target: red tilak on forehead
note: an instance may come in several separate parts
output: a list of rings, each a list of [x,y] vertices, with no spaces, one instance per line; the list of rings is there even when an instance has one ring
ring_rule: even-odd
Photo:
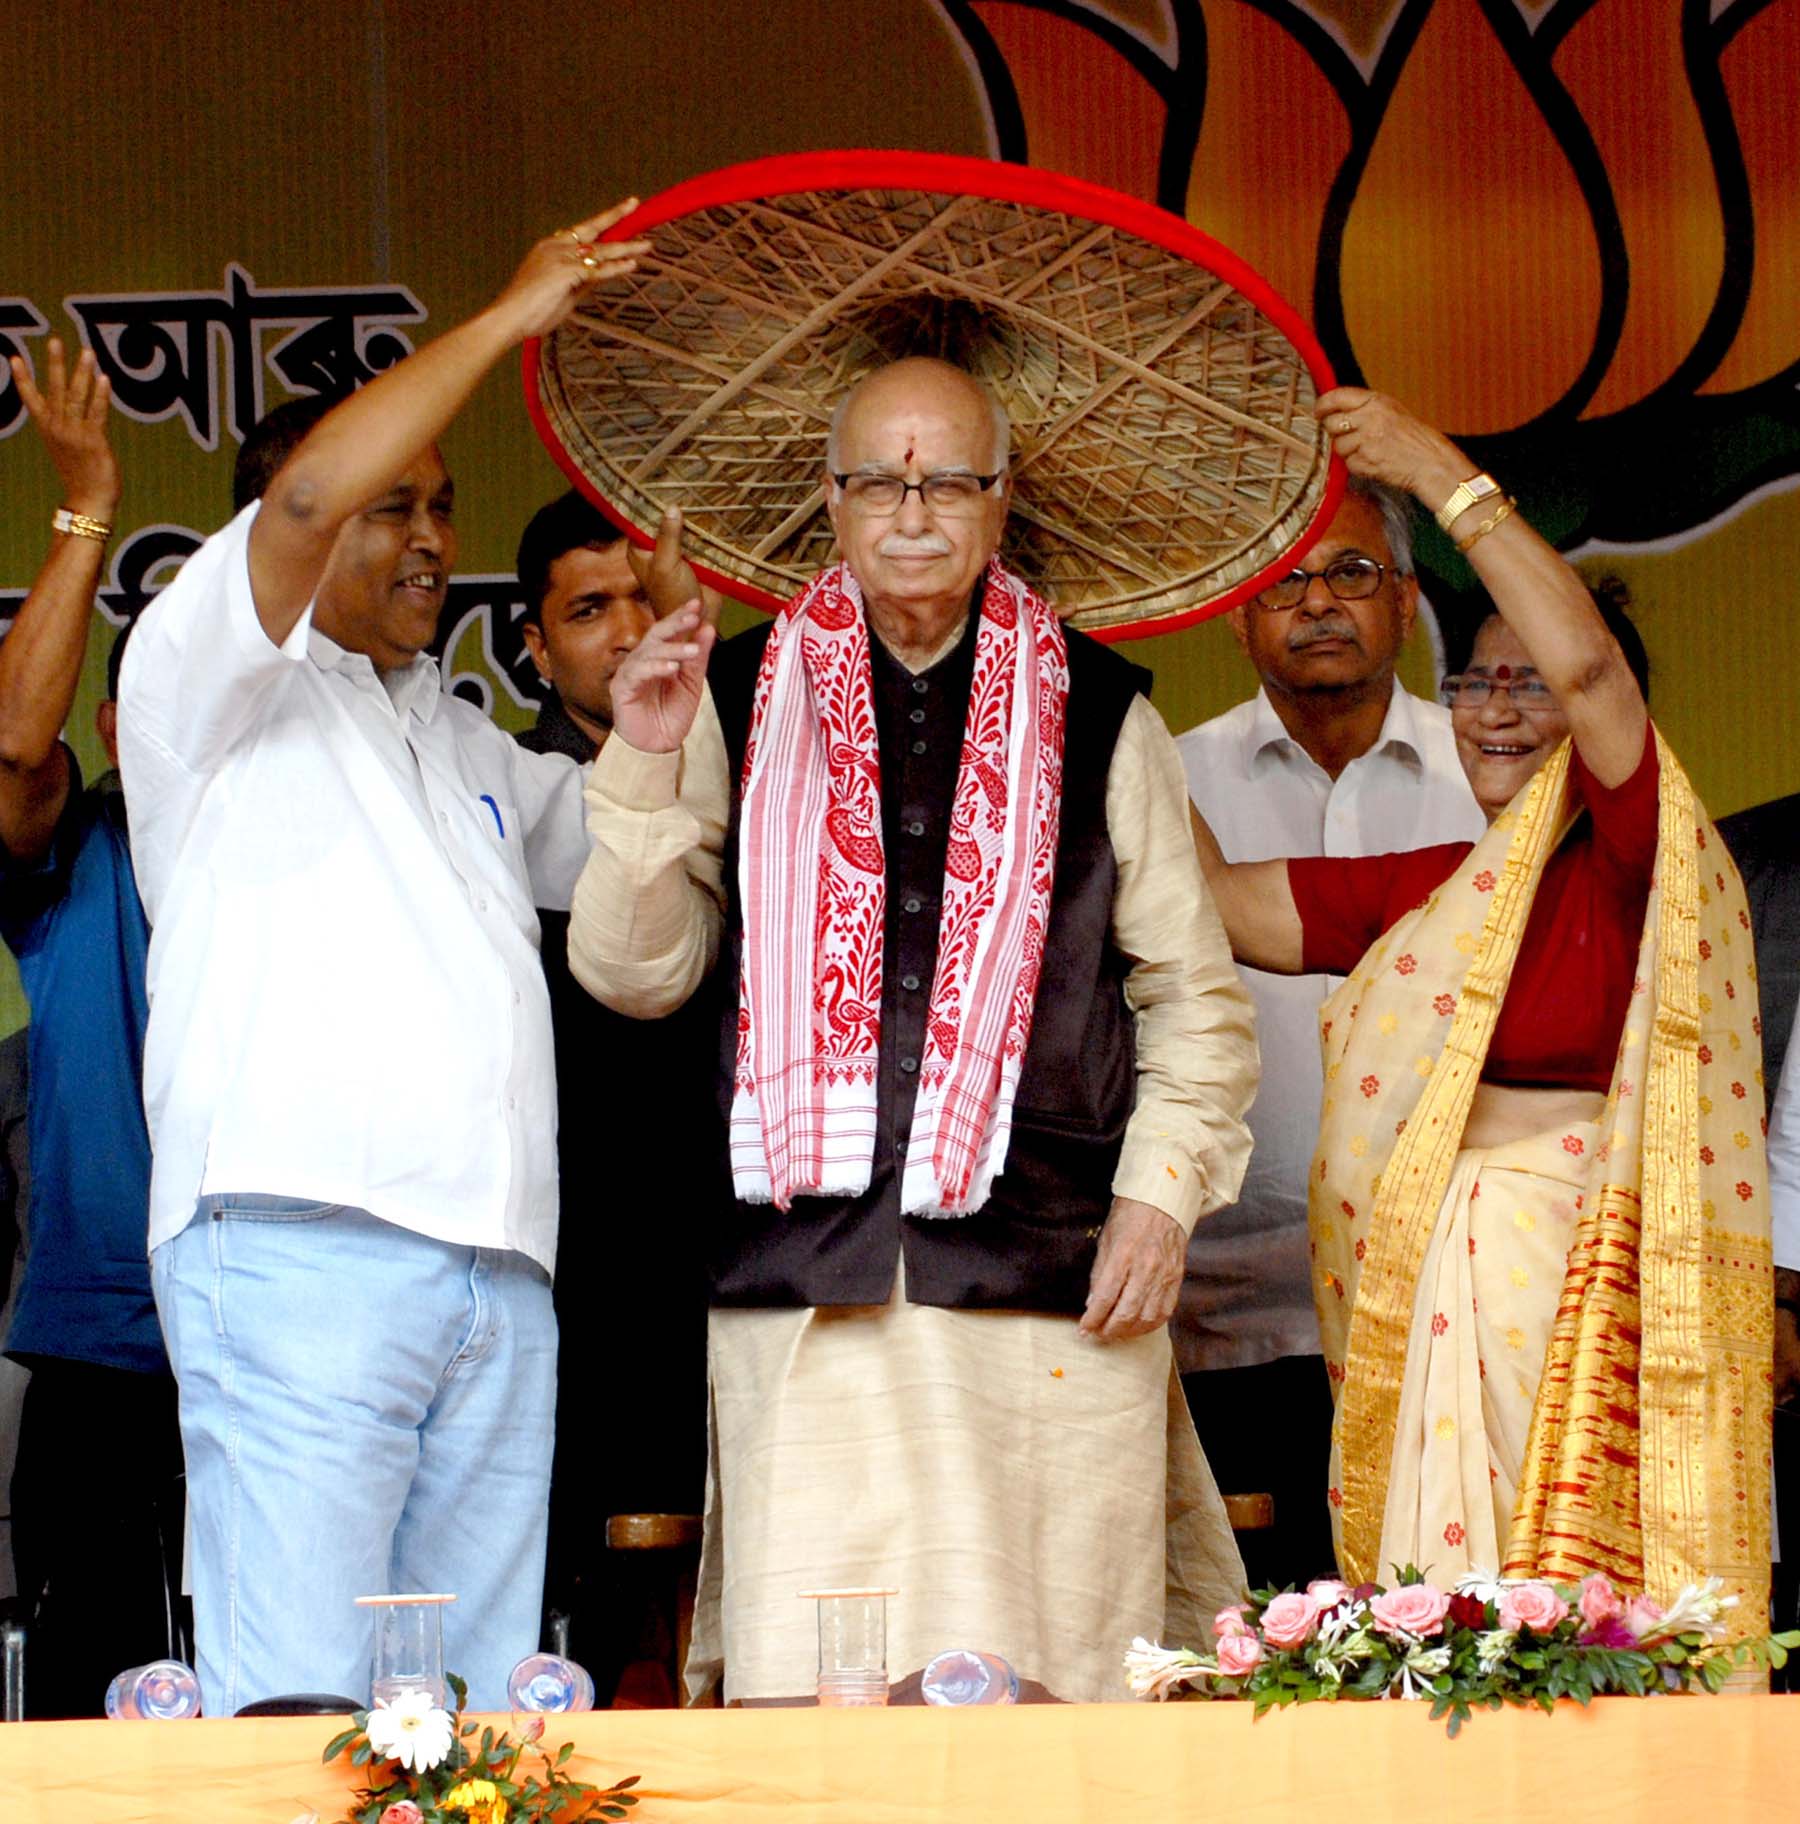
[[[905,461],[909,466],[913,460],[913,447],[909,444],[905,454]]]
[[[1509,665],[1502,664],[1495,668],[1493,675],[1495,679],[1503,681],[1511,678],[1513,674],[1512,669]]]

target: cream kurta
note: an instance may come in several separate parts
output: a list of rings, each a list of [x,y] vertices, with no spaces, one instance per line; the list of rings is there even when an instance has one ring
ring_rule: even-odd
[[[805,1696],[817,1662],[813,1609],[795,1593],[832,1582],[894,1584],[888,1665],[897,1679],[949,1645],[1004,1652],[1022,1676],[1072,1700],[1126,1696],[1119,1658],[1134,1634],[1194,1639],[1205,1616],[1242,1593],[1242,1568],[1178,1389],[1166,1332],[1106,1345],[1079,1337],[1073,1317],[951,1311],[905,1303],[899,1283],[886,1308],[715,1311],[712,1315],[713,1472],[690,1684],[702,1689],[722,1656],[728,1699]],[[1250,1144],[1242,1118],[1257,1085],[1251,1012],[1193,853],[1180,760],[1156,711],[1138,698],[1124,721],[1107,779],[1107,826],[1118,867],[1113,939],[1134,962],[1124,989],[1136,1026],[1138,1093],[1112,1190],[1164,1210],[1184,1229],[1237,1194]],[[720,864],[730,793],[721,731],[708,699],[681,755],[641,755],[616,736],[603,747],[587,792],[595,849],[573,899],[569,957],[577,978],[617,1010],[645,1018],[666,1012],[690,995],[716,954],[723,914]]]

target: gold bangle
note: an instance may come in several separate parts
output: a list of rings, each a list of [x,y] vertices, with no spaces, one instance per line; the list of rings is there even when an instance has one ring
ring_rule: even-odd
[[[1506,496],[1494,513],[1478,525],[1467,538],[1457,541],[1457,551],[1465,554],[1482,538],[1494,529],[1516,509],[1517,503],[1514,497]]]
[[[55,532],[105,543],[112,534],[113,528],[110,523],[60,507],[52,515],[52,525]]]
[[[1434,515],[1441,529],[1449,536],[1457,518],[1475,504],[1500,492],[1499,485],[1490,474],[1483,471],[1461,482]]]

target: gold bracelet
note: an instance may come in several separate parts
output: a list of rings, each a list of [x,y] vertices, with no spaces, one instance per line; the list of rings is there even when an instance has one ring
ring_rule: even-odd
[[[1441,529],[1449,536],[1457,518],[1475,504],[1500,492],[1499,485],[1490,474],[1483,471],[1461,482],[1434,515]]]
[[[1469,536],[1456,542],[1459,553],[1466,553],[1482,538],[1494,529],[1516,509],[1517,503],[1515,497],[1507,496],[1491,516],[1479,524]]]
[[[55,532],[105,543],[112,534],[113,528],[110,523],[60,507],[53,512],[52,525]]]

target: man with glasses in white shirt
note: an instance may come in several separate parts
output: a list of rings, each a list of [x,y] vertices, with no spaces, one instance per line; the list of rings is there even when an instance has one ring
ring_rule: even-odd
[[[564,906],[586,853],[580,771],[567,757],[531,755],[442,686],[430,643],[455,557],[452,485],[435,442],[491,365],[527,336],[547,333],[648,243],[595,244],[629,203],[539,242],[495,302],[329,412],[239,516],[200,549],[141,619],[120,689],[120,745],[137,875],[152,926],[144,1090],[153,1148],[150,1233],[152,1283],[177,1380],[189,1483],[189,1561],[205,1712],[305,1689],[368,1696],[372,1631],[358,1594],[453,1591],[445,1648],[478,1710],[504,1709],[508,1668],[537,1643],[557,1345],[550,1293],[558,1221],[551,1033],[534,906]]]
[[[1192,798],[1232,862],[1302,854],[1360,856],[1478,837],[1486,826],[1457,758],[1447,710],[1410,695],[1395,678],[1395,663],[1415,622],[1418,590],[1412,570],[1409,505],[1384,487],[1354,480],[1328,530],[1295,572],[1230,614],[1232,628],[1263,684],[1257,696],[1177,738]],[[1221,1488],[1274,1495],[1274,1529],[1241,1538],[1251,1584],[1304,1582],[1331,1569],[1332,1548],[1326,1496],[1331,1406],[1311,1288],[1306,1177],[1318,1132],[1322,1088],[1317,1014],[1336,978],[1279,976],[1243,969],[1256,1006],[1264,1076],[1249,1118],[1255,1146],[1238,1202],[1195,1226],[1172,1333],[1190,1409]]]

